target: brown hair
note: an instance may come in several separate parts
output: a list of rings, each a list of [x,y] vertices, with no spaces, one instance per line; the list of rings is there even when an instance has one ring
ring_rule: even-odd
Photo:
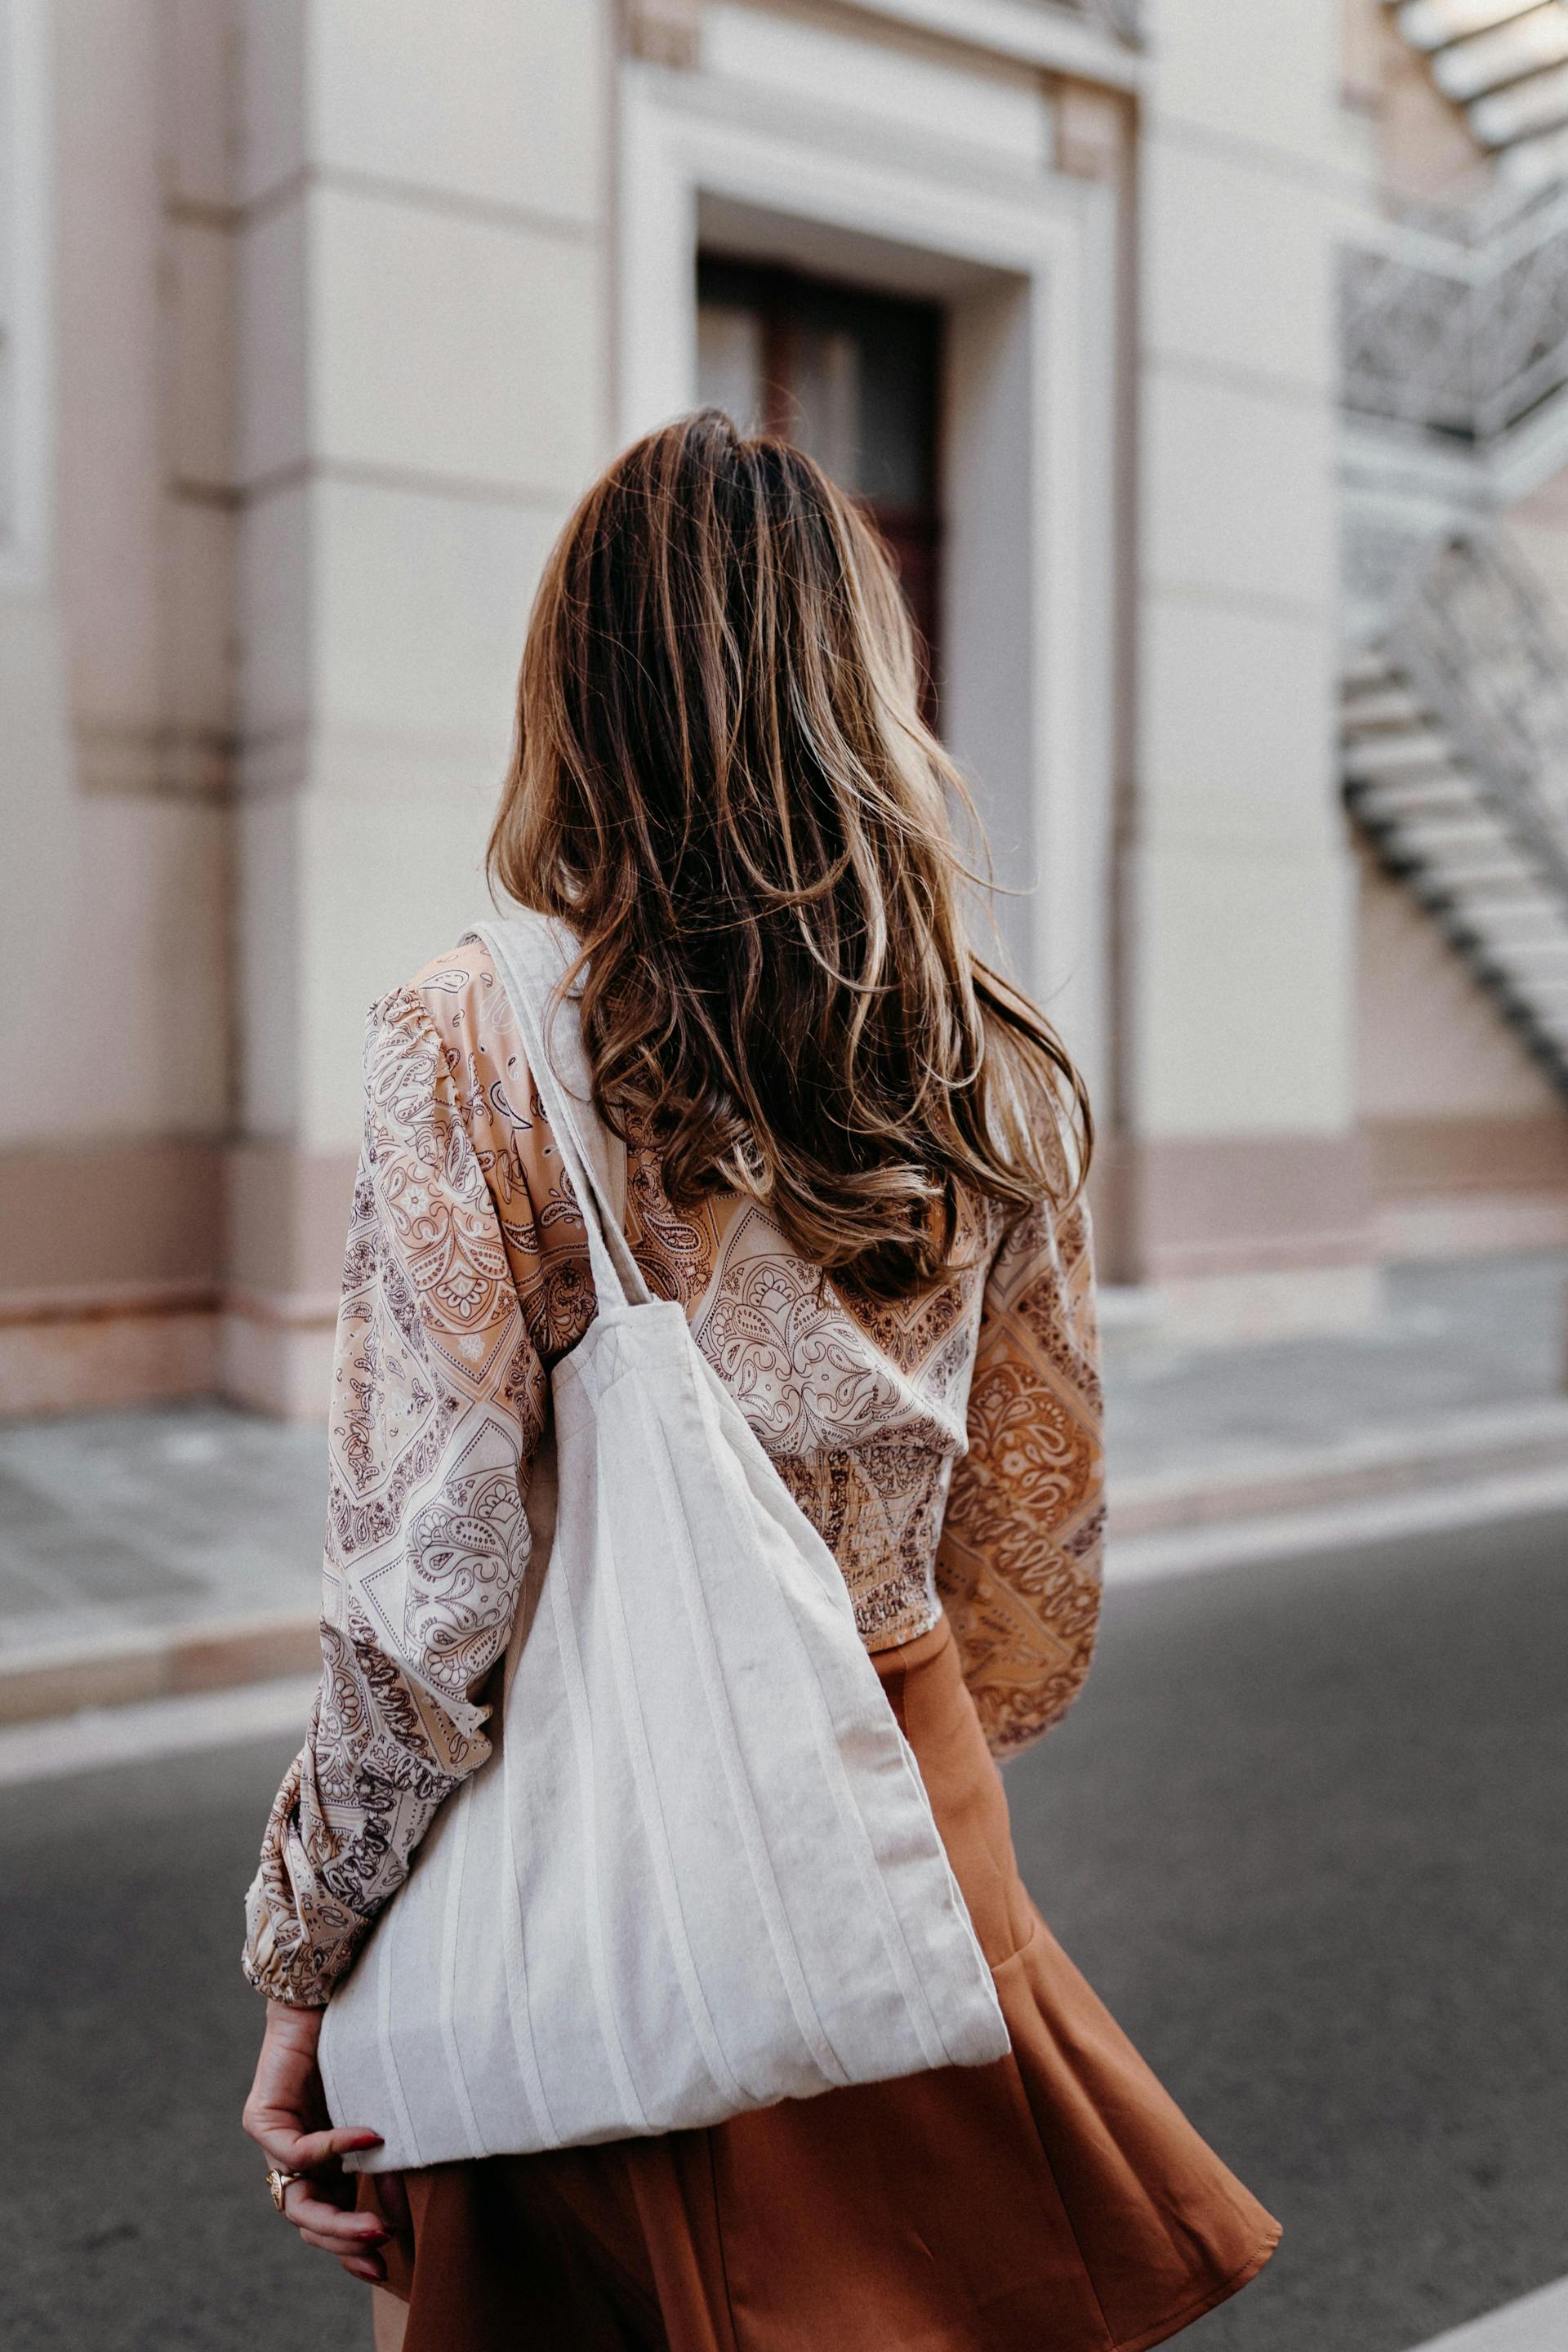
[[[949,823],[949,794],[969,806],[961,778],[921,718],[913,635],[888,555],[872,528],[807,457],[780,439],[742,437],[723,414],[708,409],[657,431],[624,453],[591,489],[562,532],[542,578],[522,660],[517,744],[489,847],[490,878],[515,900],[565,919],[582,942],[583,1023],[598,1113],[614,1130],[657,1139],[668,1197],[687,1209],[715,1189],[737,1189],[761,1201],[800,1255],[872,1296],[905,1297],[938,1281],[953,1263],[964,1200],[977,1192],[1019,1207],[1071,1195],[1086,1170],[1092,1131],[1083,1085],[1043,1015],[967,944],[960,908],[966,876]]]

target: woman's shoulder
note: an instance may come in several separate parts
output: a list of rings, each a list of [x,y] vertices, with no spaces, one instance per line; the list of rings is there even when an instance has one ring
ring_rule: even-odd
[[[515,1254],[521,1280],[537,1255],[583,1239],[574,1203],[562,1194],[560,1166],[548,1123],[536,1097],[521,1037],[503,983],[483,939],[469,931],[370,1008],[365,1059],[367,1099],[389,1130],[424,1139],[427,1150],[437,1158],[449,1147],[429,1140],[462,1129],[479,1175],[493,1196],[506,1245]]]
[[[537,1156],[544,1139],[536,1134],[531,1076],[509,999],[484,940],[470,931],[369,1007],[363,1058],[366,1101],[387,1129],[422,1134],[431,1121],[454,1120],[465,1129],[486,1173],[499,1161],[510,1166]]]
[[[501,1066],[515,1065],[519,1050],[510,1003],[488,947],[477,932],[465,932],[454,945],[428,960],[409,979],[373,1003],[368,1013],[369,1034],[388,1044],[427,1042],[432,1033],[444,1047],[466,1060],[477,1055],[498,1060]]]
[[[429,959],[393,996],[416,998],[434,1016],[444,1017],[447,1026],[456,1019],[473,1025],[507,1010],[506,995],[489,948],[478,931],[467,931],[452,946]]]

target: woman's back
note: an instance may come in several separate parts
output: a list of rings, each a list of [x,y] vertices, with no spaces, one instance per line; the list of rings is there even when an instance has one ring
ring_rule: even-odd
[[[988,1550],[1003,1523],[1020,1533],[1001,1570],[1042,1614],[1069,1675],[1086,1668],[1095,1611],[1102,1493],[1092,1281],[1085,1216],[1078,1204],[1059,1223],[1047,1205],[1010,1217],[994,1203],[970,1204],[956,1267],[933,1291],[900,1302],[869,1299],[837,1286],[799,1257],[759,1203],[732,1192],[714,1194],[689,1213],[673,1208],[662,1189],[658,1147],[644,1140],[626,1152],[626,1223],[633,1247],[656,1294],[680,1301],[700,1346],[844,1570],[866,1645],[874,1652],[925,1633],[964,1584],[950,1569],[937,1587],[939,1542],[957,1549],[969,1511],[983,1518]],[[483,943],[471,937],[432,963],[374,1015],[393,1058],[421,1052],[433,1030],[465,1089],[453,1107],[497,1203],[497,1223],[530,1342],[546,1370],[584,1336],[594,1308],[583,1226],[557,1170],[551,1134],[527,1076],[514,1019]],[[1071,1694],[1061,1687],[1038,1705],[1037,1730]],[[505,1288],[473,1290],[500,1307]]]
[[[338,1709],[342,1744],[316,1747],[316,1773],[331,1798],[339,1897],[353,1842],[342,1838],[345,1802],[378,1832],[385,1822],[386,1734],[377,1741],[377,1786],[362,1784],[363,1730],[395,1675],[407,1689],[387,1720],[412,1727],[406,1778],[468,1763],[468,1690],[504,1645],[527,1541],[516,1495],[542,1421],[547,1372],[586,1332],[595,1305],[584,1227],[527,1070],[513,1015],[483,943],[469,937],[373,1009],[366,1039],[367,1129],[348,1245],[332,1394],[327,1579],[342,1634],[342,1674],[360,1702]],[[857,1298],[804,1263],[756,1202],[722,1192],[686,1213],[667,1200],[657,1145],[634,1141],[626,1154],[626,1232],[652,1290],[683,1305],[696,1338],[843,1570],[868,1648],[889,1649],[930,1630],[946,1603],[992,1745],[1004,1753],[1039,1735],[1070,1700],[1088,1668],[1097,1618],[1102,1480],[1090,1265],[1081,1208],[1058,1223],[1047,1205],[1010,1218],[992,1203],[970,1206],[955,1268],[935,1289],[905,1302]],[[358,1899],[372,1904],[425,1827],[422,1807],[400,1809]],[[278,1959],[299,1935],[297,1892],[274,1874]],[[431,1749],[431,1696],[446,1697],[453,1721]]]

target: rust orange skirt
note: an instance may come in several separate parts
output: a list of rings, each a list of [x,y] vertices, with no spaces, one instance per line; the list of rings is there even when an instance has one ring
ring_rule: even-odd
[[[932,2073],[778,2105],[700,2130],[538,2155],[453,2164],[407,2174],[413,2238],[387,2247],[389,2285],[410,2304],[404,2352],[1137,2352],[1171,2336],[1251,2280],[1277,2244],[1279,2228],[1201,2140],[1057,1945],[1026,1894],[1014,1860],[1005,1800],[945,1624],[876,1663],[920,1765],[942,1835],[996,1981],[1014,2050],[994,2066]]]

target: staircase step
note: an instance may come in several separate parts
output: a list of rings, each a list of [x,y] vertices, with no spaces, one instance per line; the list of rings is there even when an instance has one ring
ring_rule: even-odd
[[[1447,801],[1434,809],[1391,809],[1381,813],[1375,804],[1367,812],[1373,821],[1389,824],[1426,854],[1442,855],[1447,844],[1456,844],[1468,852],[1476,848],[1505,848],[1524,870],[1534,872],[1533,863],[1506,826],[1486,804],[1472,798],[1467,802]]]
[[[1458,799],[1394,806],[1369,798],[1355,803],[1356,814],[1366,828],[1425,856],[1441,856],[1448,835],[1499,849],[1511,849],[1515,843],[1497,825],[1471,823],[1471,809]]]
[[[1534,188],[1568,174],[1568,138],[1560,128],[1515,143],[1501,159],[1508,184],[1518,188]]]
[[[1500,902],[1489,902],[1479,917],[1490,935],[1501,941],[1531,944],[1542,939],[1563,937],[1558,908],[1543,896],[1531,893]]]
[[[1432,75],[1446,97],[1462,105],[1563,63],[1568,57],[1568,25],[1561,11],[1530,7],[1493,28],[1453,46],[1433,58]]]
[[[1406,677],[1376,651],[1367,651],[1349,666],[1342,686],[1342,735],[1345,803],[1354,821],[1373,842],[1385,868],[1400,876],[1545,1066],[1568,1086],[1568,911],[1563,894],[1514,831],[1509,811],[1466,762],[1447,731],[1419,702]]]
[[[1466,878],[1465,903],[1508,914],[1526,908],[1532,913],[1540,908],[1542,887],[1539,875],[1532,868],[1526,872],[1516,871],[1505,876],[1481,880],[1472,876]]]
[[[1511,921],[1505,913],[1500,919],[1497,912],[1481,908],[1476,910],[1476,929],[1502,950],[1530,957],[1533,950],[1543,948],[1568,953],[1568,942],[1560,934],[1547,936],[1533,929],[1524,929],[1517,914]],[[1526,910],[1532,915],[1539,910]]]
[[[1373,823],[1398,824],[1476,808],[1474,787],[1468,778],[1453,775],[1423,782],[1418,781],[1395,784],[1356,784],[1352,795],[1357,814]]]
[[[1556,897],[1542,887],[1534,897],[1521,900],[1500,917],[1496,924],[1499,933],[1525,943],[1552,940],[1568,945],[1568,915]]]
[[[1381,820],[1415,827],[1447,826],[1462,823],[1468,828],[1489,830],[1500,837],[1513,837],[1492,805],[1478,793],[1472,782],[1451,772],[1439,779],[1399,781],[1360,787],[1359,799],[1368,814]]]
[[[1479,860],[1491,864],[1503,864],[1521,872],[1529,871],[1528,863],[1502,832],[1486,823],[1468,824],[1458,819],[1432,818],[1404,823],[1395,831],[1401,847],[1435,867],[1468,871]]]
[[[1503,971],[1500,972],[1489,967],[1477,966],[1491,986],[1515,1007],[1534,1031],[1560,1040],[1568,1025],[1568,999],[1547,997]]]
[[[1456,41],[1488,30],[1522,12],[1531,0],[1403,0],[1403,5],[1396,1],[1399,29],[1411,46],[1426,52],[1440,50]]]
[[[1425,58],[1428,78],[1445,100],[1462,110],[1475,142],[1498,156],[1502,190],[1524,194],[1568,178],[1568,8],[1562,0],[1385,0],[1405,43]]]
[[[1412,858],[1407,862],[1423,875],[1438,897],[1457,906],[1470,904],[1476,885],[1516,883],[1524,878],[1518,865],[1499,862],[1489,865],[1479,862],[1463,869],[1458,866],[1439,868],[1428,860]]]
[[[1453,773],[1457,765],[1453,746],[1444,732],[1427,724],[1388,735],[1356,740],[1347,746],[1346,766],[1350,773],[1373,780],[1383,777],[1396,778],[1411,772]]]
[[[1425,900],[1439,908],[1473,909],[1493,887],[1517,887],[1528,878],[1517,866],[1477,864],[1468,867],[1439,868],[1431,862],[1408,854],[1402,858],[1392,844],[1388,847],[1406,870]]]
[[[1559,66],[1555,69],[1539,72],[1490,95],[1475,100],[1466,110],[1470,127],[1482,144],[1499,150],[1520,141],[1558,129],[1568,122],[1568,68]]]
[[[1417,808],[1431,800],[1440,806],[1459,805],[1484,811],[1489,806],[1478,793],[1473,781],[1463,769],[1449,761],[1396,771],[1369,771],[1347,753],[1342,764],[1347,794],[1353,795],[1361,805],[1371,810],[1386,807],[1396,814],[1406,807]]]
[[[1399,678],[1400,675],[1384,650],[1374,646],[1359,649],[1349,657],[1342,673],[1342,684],[1346,692],[1354,692],[1369,687],[1376,687]]]
[[[1528,941],[1509,940],[1501,945],[1512,962],[1538,972],[1543,979],[1553,977],[1558,971],[1568,975],[1568,941],[1557,940]]]
[[[1343,725],[1347,736],[1363,732],[1375,733],[1388,728],[1428,725],[1429,715],[1411,689],[1394,673],[1342,697]]]
[[[1518,976],[1521,983],[1541,996],[1568,994],[1568,961],[1552,969],[1520,960],[1513,950],[1474,932],[1467,925],[1466,937],[1473,942],[1474,951],[1498,969]]]

